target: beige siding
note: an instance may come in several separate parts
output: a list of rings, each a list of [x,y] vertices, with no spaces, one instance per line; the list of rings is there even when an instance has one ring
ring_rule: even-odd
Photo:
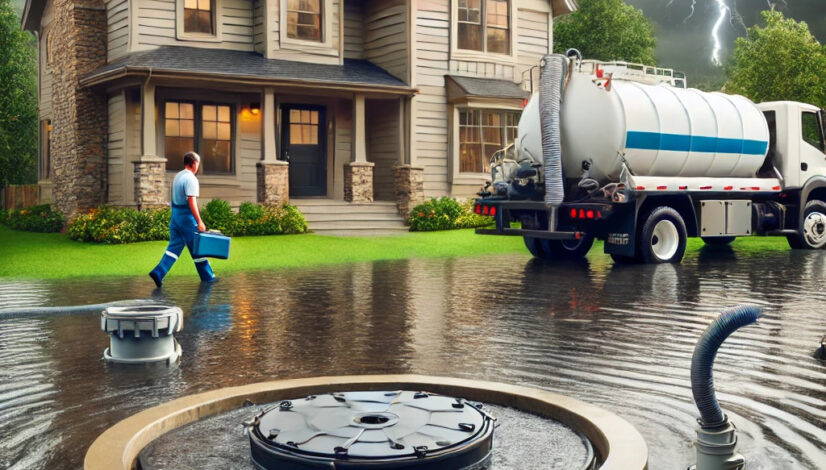
[[[125,168],[128,163],[125,157],[125,124],[126,116],[124,95],[122,91],[110,96],[108,102],[108,135],[107,152],[108,174],[108,198],[107,203],[115,205],[121,205],[126,204],[123,177]]]
[[[172,45],[184,45],[201,47],[229,49],[249,51],[253,50],[253,2],[249,0],[218,0],[220,4],[218,19],[220,23],[220,42],[199,41],[187,39],[179,40],[177,36],[176,25],[176,5],[175,0],[139,0],[137,18],[138,43],[143,49],[147,46]]]
[[[364,57],[402,80],[407,81],[408,60],[407,53],[407,6],[404,0],[372,0],[366,3],[363,25],[364,45]]]
[[[267,23],[266,14],[266,1],[260,0],[255,3],[253,14],[253,34],[254,50],[261,54],[266,54],[266,21]]]
[[[333,169],[334,189],[333,196],[338,199],[343,199],[344,195],[343,188],[343,168],[346,163],[352,161],[353,127],[353,111],[352,102],[348,100],[339,100],[338,106],[336,106],[334,126],[335,130],[333,143],[328,142],[328,146],[332,146],[334,154],[333,159],[334,168]]]
[[[527,70],[538,64],[542,56],[550,52],[550,37],[548,13],[519,9],[517,15],[517,55],[518,61],[515,79],[521,81],[524,72],[524,77],[527,78]]]
[[[53,76],[50,66],[47,61],[46,47],[49,28],[42,29],[43,33],[40,38],[39,53],[39,112],[41,120],[51,118],[53,109],[52,102],[52,90]]]
[[[356,2],[351,0],[344,3],[344,58],[360,59],[364,58],[364,4],[361,2]]]
[[[393,166],[399,163],[399,150],[400,146],[399,137],[399,100],[367,100],[366,105],[367,153],[368,161],[375,163],[374,172],[374,199],[379,200],[395,201]]]
[[[126,90],[125,111],[125,161],[122,175],[120,176],[123,180],[125,205],[134,205],[134,166],[133,162],[139,159],[143,153],[142,150],[142,138],[141,127],[142,123],[141,108],[141,98],[139,89],[134,88]],[[110,178],[115,178],[115,175],[110,175]]]
[[[106,0],[107,18],[108,25],[107,48],[107,60],[110,61],[122,56],[128,52],[129,30],[129,0]]]
[[[413,120],[416,151],[413,164],[424,167],[424,188],[426,196],[435,197],[449,194],[447,177],[448,171],[448,109],[446,99],[444,74],[448,73],[449,51],[449,25],[450,21],[449,0],[423,0],[418,3],[415,22],[416,46],[415,50],[416,78],[414,86],[418,87],[419,93],[415,98],[415,112]]]

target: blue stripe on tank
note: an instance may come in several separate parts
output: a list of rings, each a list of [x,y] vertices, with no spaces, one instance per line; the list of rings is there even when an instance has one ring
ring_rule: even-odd
[[[766,154],[768,145],[767,141],[699,136],[693,136],[678,134],[669,134],[653,132],[627,131],[626,148],[634,149],[680,151],[758,155]]]

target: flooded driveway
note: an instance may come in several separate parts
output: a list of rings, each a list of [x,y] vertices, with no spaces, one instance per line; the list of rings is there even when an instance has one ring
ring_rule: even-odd
[[[227,275],[214,285],[200,285],[196,279],[173,278],[157,293],[148,278],[62,281],[0,281],[0,306],[67,305],[152,297],[172,302],[185,310],[184,331],[177,335],[184,351],[180,365],[127,367],[104,363],[99,359],[108,343],[96,316],[19,317],[0,321],[0,469],[80,469],[87,446],[104,429],[139,410],[185,395],[219,387],[283,378],[349,374],[406,373],[455,376],[535,386],[568,395],[610,409],[635,424],[649,443],[651,469],[684,469],[694,461],[692,443],[698,415],[690,396],[689,364],[695,341],[711,319],[724,307],[745,301],[765,306],[766,318],[736,333],[719,352],[714,373],[721,405],[740,431],[739,451],[745,455],[750,469],[826,469],[826,365],[812,356],[826,330],[826,252],[741,253],[723,250],[694,252],[680,265],[615,266],[603,255],[585,264],[550,265],[522,256],[392,261]]]

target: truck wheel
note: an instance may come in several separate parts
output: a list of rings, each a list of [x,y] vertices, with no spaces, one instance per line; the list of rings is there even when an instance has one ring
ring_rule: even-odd
[[[542,246],[546,253],[549,253],[551,258],[563,260],[572,260],[584,258],[591,248],[594,242],[594,235],[586,233],[578,240],[542,240]]]
[[[651,211],[646,219],[640,234],[638,244],[640,257],[646,263],[679,263],[682,259],[685,252],[687,235],[685,224],[682,217],[675,209],[665,206],[660,206]]]
[[[734,241],[737,237],[702,237],[703,242],[708,245],[715,246],[724,246],[728,245]]]
[[[544,259],[548,259],[548,254],[545,252],[543,244],[541,239],[536,238],[527,236],[523,236],[524,241],[525,245],[529,251],[535,258]]]
[[[826,203],[819,200],[812,200],[805,205],[804,210],[803,222],[798,234],[786,236],[792,249],[819,249],[826,246]]]

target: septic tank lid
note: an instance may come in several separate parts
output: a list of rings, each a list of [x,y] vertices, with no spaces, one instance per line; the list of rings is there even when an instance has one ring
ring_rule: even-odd
[[[252,459],[263,469],[294,469],[319,468],[319,464],[338,469],[369,469],[390,468],[445,469],[484,468],[492,450],[493,426],[494,419],[484,411],[481,405],[456,398],[415,391],[388,391],[384,392],[352,392],[325,394],[282,402],[256,416],[249,425]]]

